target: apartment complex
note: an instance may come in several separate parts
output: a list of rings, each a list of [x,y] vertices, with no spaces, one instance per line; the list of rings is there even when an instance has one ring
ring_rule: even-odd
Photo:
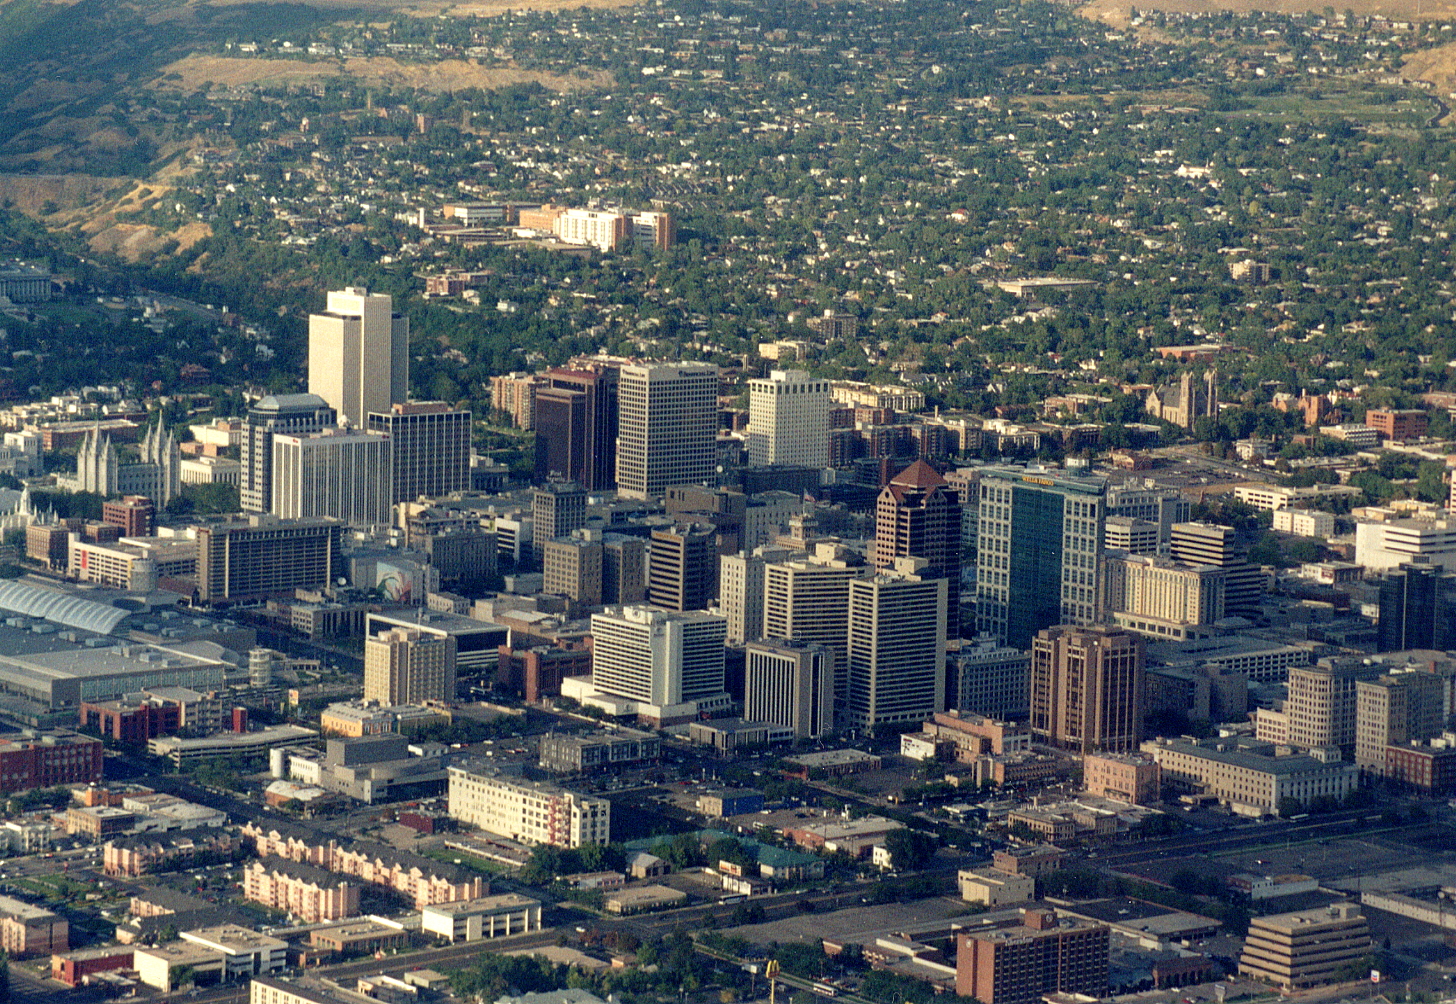
[[[337,920],[358,915],[360,911],[360,885],[321,868],[304,863],[275,858],[268,861],[256,861],[243,870],[243,890],[245,898],[271,908],[284,911],[306,924]]]
[[[480,874],[381,845],[343,842],[311,831],[296,829],[285,824],[249,822],[242,829],[244,837],[253,842],[257,855],[264,859],[278,857],[309,864],[398,892],[413,902],[416,910],[437,903],[480,898],[489,892],[488,883]]]
[[[377,635],[367,635],[364,640],[365,653],[364,700],[377,702],[382,705],[422,705],[428,702],[453,702],[456,698],[456,639],[450,635],[440,635],[396,626]]]
[[[66,952],[69,948],[69,922],[56,913],[8,896],[0,896],[0,949],[13,958]]]
[[[451,817],[463,823],[528,844],[542,844],[566,848],[608,843],[610,835],[610,803],[605,800],[582,795],[557,786],[508,776],[481,766],[452,766],[449,770],[449,809]]]

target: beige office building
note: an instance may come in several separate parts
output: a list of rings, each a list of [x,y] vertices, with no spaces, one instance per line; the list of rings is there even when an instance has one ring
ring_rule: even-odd
[[[795,639],[829,646],[835,653],[836,694],[843,697],[846,679],[842,671],[845,664],[849,617],[849,583],[869,574],[869,570],[840,556],[837,544],[817,544],[814,555],[806,560],[775,562],[764,565],[762,639]]]
[[[1341,971],[1374,950],[1368,924],[1357,903],[1342,902],[1323,908],[1252,918],[1238,966],[1239,975],[1269,981],[1287,991],[1338,982],[1342,979]]]
[[[845,667],[846,721],[854,727],[869,730],[888,723],[910,726],[923,722],[944,707],[948,589],[946,578],[936,577],[923,578],[913,570],[925,565],[924,559],[897,557],[895,570],[850,582]]]
[[[604,549],[600,530],[577,530],[570,538],[545,541],[543,545],[543,593],[562,596],[586,605],[598,605],[603,603],[603,581]]]
[[[391,512],[391,443],[386,435],[370,432],[333,429],[305,435],[273,435],[273,511],[281,518],[290,519],[330,516],[356,528],[388,525]]]
[[[749,400],[748,456],[750,466],[792,464],[823,468],[829,464],[829,416],[833,403],[828,380],[815,378],[800,370],[773,370],[767,379],[748,380]]]
[[[1152,555],[1131,554],[1125,551],[1110,551],[1105,555],[1103,572],[1104,608],[1117,626],[1148,636],[1178,639],[1186,637],[1190,626],[1210,625],[1224,616],[1225,570],[1211,565],[1188,565]]]
[[[617,479],[620,496],[639,499],[662,495],[669,486],[711,483],[716,467],[717,399],[720,374],[716,365],[701,363],[661,363],[622,366],[619,379],[619,422],[617,446]]]
[[[1384,776],[1388,769],[1387,746],[1405,747],[1441,735],[1446,721],[1446,679],[1433,673],[1417,670],[1406,670],[1382,676],[1375,680],[1356,681],[1355,742],[1355,762],[1363,770]]]
[[[309,316],[309,392],[321,397],[355,428],[364,428],[370,412],[388,413],[394,403],[402,403],[407,399],[409,367],[409,320],[393,312],[392,296],[370,293],[363,287],[348,287],[339,291],[328,291],[325,312]]]
[[[1195,740],[1161,738],[1144,743],[1141,750],[1158,762],[1165,794],[1177,790],[1211,796],[1239,815],[1259,816],[1278,813],[1286,800],[1295,800],[1306,808],[1314,799],[1342,800],[1359,785],[1359,768],[1339,759],[1337,750],[1328,746],[1309,755],[1242,736],[1225,739]]]
[[[429,701],[454,702],[456,695],[456,639],[448,634],[426,633],[408,628],[394,628],[365,639],[365,665],[364,700],[387,706],[411,704],[422,705]]]

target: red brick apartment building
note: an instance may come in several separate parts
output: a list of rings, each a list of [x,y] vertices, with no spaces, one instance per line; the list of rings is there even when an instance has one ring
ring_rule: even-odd
[[[1046,994],[1057,992],[1102,996],[1107,990],[1109,971],[1109,929],[1103,924],[1057,919],[1055,912],[1048,909],[1023,909],[1022,925],[957,935],[956,994],[975,998],[986,1004],[1035,1004]]]

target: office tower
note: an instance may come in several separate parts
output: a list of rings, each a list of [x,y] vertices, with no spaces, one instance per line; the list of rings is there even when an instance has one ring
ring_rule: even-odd
[[[1161,551],[1163,542],[1159,525],[1151,521],[1128,516],[1107,516],[1104,522],[1104,549],[1108,551],[1118,550],[1137,555],[1156,555]]]
[[[364,699],[388,706],[410,704],[419,705],[429,701],[454,701],[456,694],[456,650],[454,637],[432,635],[406,628],[395,628],[365,639]]]
[[[500,646],[510,641],[511,630],[501,625],[451,613],[417,608],[386,613],[370,613],[366,615],[365,634],[369,637],[376,637],[395,629],[417,632],[423,636],[450,640],[456,693],[477,700],[487,695],[498,668]]]
[[[592,688],[605,694],[630,699],[660,708],[719,697],[724,691],[724,641],[726,626],[723,617],[700,612],[678,613],[638,606],[611,607],[591,617],[592,651]]]
[[[653,606],[668,610],[681,611],[704,609],[716,599],[718,562],[717,535],[710,525],[694,523],[652,531],[648,559],[648,602]]]
[[[1230,527],[1198,522],[1185,522],[1172,525],[1170,555],[1174,560],[1191,565],[1211,565],[1222,569],[1225,577],[1225,615],[1250,617],[1258,615],[1264,588],[1264,575],[1262,569],[1246,561],[1247,550],[1237,543],[1235,531]]]
[[[719,609],[728,620],[727,639],[731,645],[762,638],[763,621],[765,569],[768,563],[791,560],[796,554],[789,548],[764,546],[755,549],[752,554],[723,555],[719,560]]]
[[[367,415],[367,430],[388,436],[390,444],[390,502],[397,503],[444,495],[469,489],[472,413],[453,409],[444,402],[394,403],[387,412]]]
[[[603,539],[603,602],[616,605],[638,604],[645,601],[647,594],[647,543],[640,538],[617,534],[604,534]]]
[[[1157,525],[1160,543],[1164,548],[1170,540],[1172,525],[1190,520],[1191,504],[1180,488],[1160,486],[1152,479],[1127,478],[1119,485],[1109,484],[1106,497],[1106,515],[1147,521]]]
[[[591,606],[603,604],[603,564],[604,548],[601,532],[596,530],[578,530],[569,537],[546,542],[543,548],[543,593],[564,596],[579,603]]]
[[[847,677],[844,672],[848,631],[849,582],[867,574],[867,568],[850,560],[835,543],[818,543],[811,557],[767,564],[764,569],[763,639],[793,639],[822,644],[833,649],[836,657],[835,680],[837,706],[843,707]]]
[[[548,541],[566,537],[576,530],[585,526],[587,514],[587,493],[576,483],[550,483],[532,490],[532,519],[534,526],[534,539],[539,546]]]
[[[303,435],[273,435],[273,512],[285,519],[330,515],[354,527],[384,526],[390,524],[391,510],[389,471],[391,442],[380,434],[339,428]]]
[[[1441,735],[1446,724],[1446,678],[1420,669],[1409,669],[1383,675],[1374,680],[1356,680],[1354,762],[1364,771],[1383,776],[1387,774],[1387,747],[1405,747]]]
[[[947,696],[954,709],[989,716],[1000,719],[1025,717],[1028,708],[1029,690],[1029,656],[1026,651],[1001,644],[994,638],[979,638],[963,645],[959,651],[947,656]]]
[[[619,383],[620,400],[616,474],[619,494],[630,499],[661,495],[669,486],[708,483],[715,479],[715,447],[717,423],[718,366],[698,363],[661,363],[621,367]]]
[[[1099,618],[1098,572],[1103,532],[1105,480],[1031,468],[988,468],[981,470],[978,514],[977,633],[991,635],[1016,648],[1029,649],[1035,633],[1058,624],[1093,624]]]
[[[1098,751],[1127,751],[1137,749],[1141,738],[1144,677],[1143,639],[1127,631],[1101,626],[1056,626],[1039,632],[1032,642],[1030,698],[1031,710],[1030,725],[1033,735],[1049,743],[1083,753]]]
[[[876,569],[892,568],[897,558],[911,557],[925,560],[922,576],[944,578],[947,582],[948,619],[947,626],[948,637],[959,638],[959,614],[961,567],[961,507],[957,496],[944,479],[926,462],[917,460],[889,482],[877,498],[873,559]]]
[[[1378,652],[1418,649],[1446,651],[1456,647],[1456,578],[1438,566],[1421,562],[1401,564],[1397,571],[1387,573],[1381,580],[1379,590]]]
[[[272,506],[273,438],[274,434],[297,435],[313,433],[335,427],[338,413],[316,393],[265,396],[248,410],[241,445],[241,504],[244,512],[269,512]]]
[[[1151,555],[1140,555],[1108,550],[1103,561],[1104,610],[1113,623],[1143,635],[1180,640],[1190,636],[1189,628],[1213,624],[1224,617],[1225,570],[1211,565],[1187,565]]]
[[[888,725],[916,725],[945,708],[945,693],[948,584],[944,577],[916,574],[926,564],[924,559],[897,558],[895,570],[848,582],[849,603],[845,661],[847,724],[865,731]]]
[[[104,501],[102,519],[106,523],[118,526],[123,537],[146,537],[152,535],[155,527],[156,506],[151,498],[145,496],[129,495],[118,500]]]
[[[553,369],[547,371],[535,393],[535,480],[540,483],[556,480],[575,482],[590,491],[602,491],[616,486],[616,448],[618,433],[618,371],[615,367],[601,366],[595,370]]]
[[[1283,709],[1287,719],[1287,734],[1281,737],[1281,741],[1303,748],[1339,747],[1346,758],[1354,754],[1356,735],[1357,683],[1378,679],[1389,667],[1355,658],[1324,658],[1315,666],[1290,667],[1287,679],[1287,695]],[[1256,738],[1268,738],[1258,728],[1256,722]]]
[[[1052,994],[1081,995],[1098,999],[1107,993],[1109,973],[1109,929],[1106,925],[1078,920],[1058,920],[1054,911],[1040,908],[1025,908],[1021,925],[957,933],[956,993],[963,998],[974,998],[986,1004],[1036,1004]]]
[[[745,646],[745,701],[744,716],[747,721],[766,722],[792,728],[796,737],[815,738],[834,729],[834,652],[828,647],[807,642],[778,641],[774,642],[751,642]]]
[[[747,441],[749,464],[756,467],[778,464],[793,464],[821,468],[828,467],[829,418],[832,402],[828,380],[813,378],[803,370],[773,370],[768,379],[752,379],[748,381],[749,399],[749,425]]]
[[[743,493],[726,488],[685,485],[675,485],[667,488],[662,501],[667,515],[676,521],[684,523],[691,522],[711,525],[715,533],[718,555],[736,554],[750,546],[744,541],[748,499]]]
[[[315,518],[284,521],[272,516],[259,514],[244,521],[198,525],[197,530],[197,597],[204,604],[257,600],[273,595],[292,595],[295,588],[317,589],[331,586],[346,570],[341,554],[342,524],[335,519]]]
[[[321,397],[355,428],[364,428],[369,413],[388,413],[392,404],[406,402],[408,391],[409,361],[409,321],[393,311],[392,296],[370,293],[363,287],[348,287],[340,291],[328,291],[325,313],[309,315],[309,392]]]
[[[1364,971],[1358,963],[1375,949],[1367,923],[1358,903],[1340,902],[1325,907],[1253,918],[1250,923],[1238,964],[1238,975],[1276,984],[1287,993],[1307,987],[1339,982],[1346,978],[1344,971],[1354,966]]]

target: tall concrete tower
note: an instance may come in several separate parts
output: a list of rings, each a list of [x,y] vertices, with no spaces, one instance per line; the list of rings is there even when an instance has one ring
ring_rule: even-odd
[[[391,405],[405,402],[408,390],[408,320],[393,311],[392,296],[370,293],[363,287],[348,287],[340,291],[329,291],[325,313],[309,315],[309,392],[322,398],[356,428],[364,428],[369,412],[388,413]]]

